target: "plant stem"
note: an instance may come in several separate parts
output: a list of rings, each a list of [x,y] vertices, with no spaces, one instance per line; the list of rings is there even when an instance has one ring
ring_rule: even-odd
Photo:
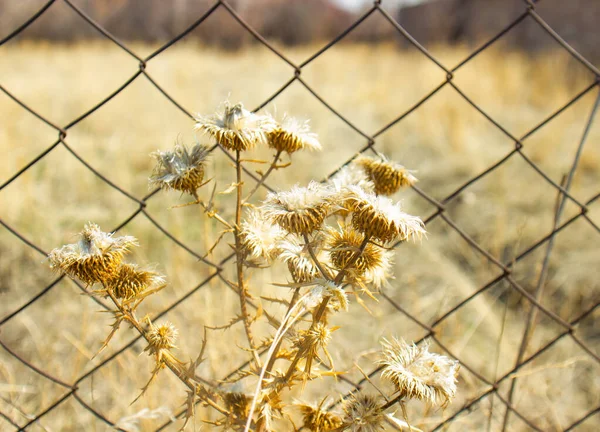
[[[143,327],[138,320],[133,312],[123,306],[110,290],[109,288],[106,291],[114,304],[127,320],[139,333],[148,342],[149,342],[146,330]],[[198,392],[199,385],[193,382],[180,367],[180,366],[176,364],[169,358],[165,357],[163,360],[166,365],[179,380],[195,394],[199,393]],[[219,404],[208,397],[202,400],[221,413],[228,416],[230,414],[228,410],[220,406]]]
[[[199,197],[196,191],[194,191],[193,195],[197,202],[198,203],[203,207],[205,213],[207,213],[209,217],[214,218],[225,226],[229,229],[233,229],[233,227],[224,219],[217,213],[216,212],[212,212],[209,208]]]
[[[354,264],[363,253],[370,239],[369,237],[365,237],[359,248],[358,252],[346,265],[338,274],[334,280],[335,285],[338,285],[342,282],[348,268]],[[321,302],[314,316],[310,329],[313,329],[321,320],[326,310],[330,297],[326,297]],[[299,350],[287,370],[284,381],[285,382],[289,381],[294,373],[297,364],[305,353]],[[321,268],[316,256],[312,252],[311,256],[319,268]],[[307,236],[305,236],[305,240],[307,240]],[[310,247],[308,251],[311,251]]]
[[[274,352],[275,353],[269,361],[267,365],[266,372],[267,374],[271,371],[274,364],[277,359],[277,355],[279,351],[280,346],[284,339],[280,339],[276,344]],[[296,288],[294,292],[287,311],[286,312],[286,317],[295,305],[299,295],[300,289]]]
[[[281,150],[278,150],[276,154],[275,155],[274,159],[267,171],[263,174],[255,186],[246,197],[243,201],[244,203],[248,201],[252,196],[259,188],[270,174],[277,166],[277,163],[282,152]]]
[[[253,351],[255,358],[258,362],[255,345],[252,333],[251,322],[247,306],[247,290],[244,279],[242,240],[240,234],[240,230],[242,211],[242,195],[243,191],[242,174],[242,165],[240,159],[240,151],[236,149],[236,179],[237,185],[236,204],[235,227],[234,225],[235,246],[237,275],[237,279],[240,301],[240,308],[245,331],[248,340],[249,346]]]
[[[303,234],[304,241],[308,251],[316,266],[322,275],[326,280],[332,280],[330,273],[324,268],[318,259],[313,249],[312,248],[307,234]]]

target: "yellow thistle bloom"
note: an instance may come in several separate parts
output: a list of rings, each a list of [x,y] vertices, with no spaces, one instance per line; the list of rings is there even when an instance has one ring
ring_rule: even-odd
[[[341,419],[337,414],[329,412],[323,409],[325,399],[316,406],[307,404],[299,404],[298,406],[302,414],[304,423],[304,428],[308,429],[311,432],[328,432],[340,427],[343,423]]]
[[[344,414],[343,418],[344,424],[348,425],[347,431],[356,432],[376,432],[385,430],[386,417],[384,413],[381,409],[382,403],[379,397],[371,395],[359,393],[355,393],[344,402],[343,408]]]
[[[413,185],[418,180],[406,168],[399,164],[385,159],[376,159],[364,156],[361,156],[354,162],[363,168],[374,185],[376,195],[392,195],[401,188]]]
[[[289,191],[268,194],[263,206],[263,210],[266,217],[276,223],[288,232],[301,235],[308,234],[320,229],[324,220],[328,215],[333,205],[330,200],[332,193],[329,188],[317,182],[312,181],[307,187],[301,187],[295,186]]]
[[[106,283],[106,288],[114,294],[117,299],[129,300],[137,296],[150,288],[156,288],[165,282],[165,278],[156,272],[138,269],[137,266],[130,264],[122,264],[112,277]]]
[[[391,341],[383,340],[383,358],[378,362],[383,366],[382,377],[392,382],[400,395],[404,398],[414,398],[434,404],[439,403],[445,407],[456,394],[456,385],[459,366],[458,362],[447,357],[429,352],[427,342],[421,345],[409,344],[402,340],[395,339]]]
[[[285,237],[286,232],[277,225],[272,223],[265,217],[260,209],[251,209],[248,214],[245,220],[241,225],[241,229],[240,233],[242,240],[242,244],[247,255],[253,260],[263,259],[269,264],[279,253],[279,242]]]
[[[51,268],[70,277],[79,279],[87,285],[91,285],[97,282],[104,282],[113,278],[119,268],[124,255],[128,252],[131,246],[137,246],[137,240],[131,236],[114,237],[110,234],[102,231],[97,224],[87,223],[80,235],[80,240],[74,244],[69,244],[51,251],[48,256]]]
[[[307,149],[308,150],[321,150],[321,145],[318,140],[316,134],[309,131],[308,122],[302,123],[293,118],[285,117],[281,125],[277,127],[268,134],[268,145],[273,148],[279,151],[284,151],[290,154],[299,150]]]
[[[176,144],[172,151],[157,151],[151,154],[156,159],[157,163],[149,180],[150,185],[159,187],[163,189],[170,189],[188,193],[192,195],[202,184],[205,172],[205,164],[209,154],[209,149],[205,146],[197,144],[190,149],[181,144]]]
[[[355,229],[367,236],[385,243],[397,240],[405,240],[419,238],[425,233],[424,226],[420,218],[408,214],[401,211],[399,203],[395,203],[388,198],[383,196],[379,196],[365,192],[361,189],[356,187],[351,187],[351,193],[347,200],[352,202],[353,213],[352,216],[352,224]]]
[[[195,129],[208,134],[214,138],[217,142],[225,148],[230,150],[243,151],[250,149],[257,144],[266,144],[268,140],[266,135],[277,127],[277,125],[272,118],[255,114],[245,109],[241,103],[231,106],[227,102],[223,112],[210,116],[201,116],[199,115],[195,118],[196,122]]]

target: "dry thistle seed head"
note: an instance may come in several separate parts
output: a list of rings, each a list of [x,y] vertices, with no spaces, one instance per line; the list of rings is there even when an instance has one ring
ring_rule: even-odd
[[[223,111],[212,116],[196,116],[196,122],[195,129],[208,134],[213,137],[216,141],[226,149],[238,151],[244,151],[252,148],[257,144],[267,143],[267,134],[276,128],[277,124],[271,117],[258,115],[246,110],[241,103],[236,104],[232,106],[226,102]]]
[[[287,404],[281,399],[281,395],[277,392],[267,389],[263,389],[261,393],[259,401],[260,410],[258,418],[263,421],[265,432],[270,432],[274,430],[272,424],[274,419],[279,419],[282,417],[283,409]]]
[[[375,188],[373,183],[366,174],[365,171],[354,164],[350,164],[343,167],[333,176],[329,179],[328,184],[331,186],[335,193],[345,192],[347,187],[352,186],[358,187],[362,189],[366,192],[374,192]]]
[[[286,234],[277,224],[273,224],[265,217],[260,209],[250,209],[249,213],[244,221],[241,225],[241,236],[245,254],[252,260],[264,259],[268,264],[280,253],[279,244]]]
[[[196,144],[190,150],[184,144],[176,144],[172,150],[168,151],[156,151],[150,155],[156,159],[157,163],[152,174],[149,179],[150,185],[166,189],[176,190],[194,195],[195,191],[201,186],[205,173],[205,166],[209,153],[209,148],[200,144]]]
[[[391,266],[394,253],[369,242],[363,252],[358,258],[355,258],[364,239],[364,235],[358,232],[349,226],[341,226],[337,229],[329,227],[326,231],[326,246],[329,250],[329,260],[332,266],[339,271],[346,269],[347,276],[346,278],[349,283],[359,282],[362,283],[372,283],[376,288],[380,288],[391,276]]]
[[[229,392],[221,395],[229,412],[230,412],[229,419],[230,424],[241,423],[239,424],[244,424],[248,416],[250,408],[252,402],[252,398],[240,392]]]
[[[309,127],[308,122],[300,122],[294,118],[284,117],[282,124],[277,127],[268,134],[268,145],[278,151],[284,151],[290,154],[300,150],[306,149],[312,151],[317,150],[321,150],[321,146],[315,133],[311,133]]]
[[[149,351],[149,354],[159,354],[163,351],[167,351],[173,348],[176,348],[175,343],[178,336],[178,331],[173,324],[167,321],[157,326],[150,322],[149,325],[150,327],[147,333],[148,345],[144,351]]]
[[[153,271],[141,270],[135,265],[131,264],[121,264],[113,276],[106,283],[106,288],[112,292],[117,299],[128,300],[134,298],[145,291],[150,288],[156,288],[165,283],[165,278],[161,275]]]
[[[336,270],[349,269],[356,270],[359,275],[380,265],[383,258],[383,249],[371,243],[367,244],[362,254],[359,249],[364,240],[364,235],[350,227],[343,226],[337,229],[328,226],[326,231],[327,246],[329,249],[329,254],[331,263]]]
[[[351,198],[354,196],[352,191],[355,187],[367,193],[374,193],[374,184],[369,180],[364,171],[355,165],[351,164],[343,167],[333,177],[329,179],[328,184],[333,191],[333,195],[332,199],[338,206],[337,213],[345,217],[353,210],[356,200]]]
[[[394,203],[389,198],[368,193],[359,188],[351,187],[352,194],[348,198],[353,204],[352,224],[355,229],[367,236],[385,243],[397,240],[404,240],[420,238],[425,232],[424,226],[420,218],[408,214],[401,211],[399,203]]]
[[[400,395],[404,398],[413,398],[435,404],[447,405],[456,394],[456,385],[459,366],[458,362],[447,357],[429,352],[427,342],[421,346],[406,343],[403,339],[393,339],[389,341],[384,339],[382,343],[383,351],[383,358],[378,362],[383,366],[382,377],[391,381]]]
[[[124,255],[128,252],[131,246],[138,246],[137,240],[133,236],[112,237],[112,234],[103,232],[97,224],[87,223],[80,235],[80,239],[77,243],[68,245],[52,250],[48,256],[51,268],[72,278],[77,278],[87,285],[91,285],[97,282],[104,282],[112,278],[118,270]]]
[[[277,224],[290,233],[302,235],[309,234],[320,229],[332,206],[331,198],[332,192],[329,188],[317,182],[312,181],[307,187],[301,187],[295,186],[289,191],[268,194],[263,206],[263,211],[266,217]]]
[[[293,235],[288,235],[276,245],[279,252],[278,257],[287,265],[294,282],[299,283],[309,282],[318,277],[320,273],[318,268],[312,259],[306,245],[302,244],[302,241]],[[320,249],[319,238],[317,241],[313,241],[312,248],[320,262],[325,263],[326,259],[325,253]]]
[[[385,430],[386,417],[381,407],[383,405],[379,397],[361,393],[355,393],[344,402],[343,408],[344,414],[343,418],[344,424],[350,425],[346,430],[354,432],[376,432]]]
[[[315,308],[326,298],[330,298],[327,307],[336,312],[342,310],[347,311],[349,303],[347,295],[341,286],[335,285],[334,282],[322,279],[315,280],[316,285],[310,289],[309,293],[305,298],[304,302],[307,308]]]
[[[378,195],[392,195],[403,187],[411,186],[418,181],[406,168],[399,164],[388,160],[384,158],[380,159],[376,159],[364,156],[362,156],[356,159],[355,163],[363,168],[375,187],[375,193]]]
[[[312,432],[325,432],[334,430],[343,424],[342,419],[336,414],[322,409],[325,399],[316,406],[307,404],[297,404],[302,414],[305,428]]]
[[[306,330],[300,330],[298,333],[298,337],[294,343],[294,347],[316,353],[319,348],[326,347],[331,340],[332,334],[337,328],[330,329],[323,323],[320,322]]]

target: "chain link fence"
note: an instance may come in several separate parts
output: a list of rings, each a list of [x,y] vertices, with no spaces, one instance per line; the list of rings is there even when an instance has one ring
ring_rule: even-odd
[[[165,236],[185,249],[190,255],[212,267],[210,276],[190,291],[156,314],[155,319],[168,313],[220,275],[224,265],[232,259],[232,255],[217,264],[205,259],[157,222],[147,210],[147,203],[155,197],[157,189],[144,196],[135,196],[99,172],[69,144],[69,131],[121,93],[135,80],[146,80],[178,110],[193,118],[192,114],[151,77],[152,61],[191,33],[217,10],[226,11],[261,44],[292,68],[289,80],[254,110],[259,110],[274,100],[294,83],[300,84],[321,104],[361,136],[365,143],[358,153],[337,168],[348,164],[361,153],[376,152],[378,137],[424,105],[443,88],[450,88],[514,144],[514,148],[498,161],[461,185],[441,200],[435,199],[429,191],[413,186],[414,191],[437,209],[423,220],[428,224],[435,220],[442,222],[464,240],[473,250],[501,272],[459,303],[442,311],[432,323],[408,312],[386,292],[382,293],[381,302],[388,302],[398,314],[404,314],[426,332],[426,337],[431,339],[450,355],[457,358],[463,368],[486,385],[485,391],[467,396],[467,401],[439,423],[429,427],[431,431],[445,430],[475,409],[480,402],[493,395],[504,405],[504,431],[511,416],[518,417],[528,430],[542,431],[533,418],[534,413],[516,409],[514,402],[518,372],[544,354],[563,339],[569,339],[581,348],[591,362],[600,363],[597,347],[578,334],[578,324],[596,312],[600,302],[583,305],[574,319],[566,321],[542,301],[544,282],[557,233],[568,229],[575,221],[582,221],[592,227],[596,235],[600,233],[600,226],[589,216],[589,208],[600,200],[600,191],[591,197],[576,197],[571,190],[573,178],[579,166],[579,160],[600,103],[600,71],[558,35],[536,10],[536,1],[524,0],[521,14],[508,25],[455,66],[449,67],[436,58],[401,26],[378,0],[341,34],[301,63],[295,63],[251,27],[226,0],[217,1],[187,29],[146,57],[140,57],[71,1],[61,0],[92,27],[138,62],[139,66],[126,81],[100,102],[65,125],[58,125],[41,115],[0,83],[0,91],[37,119],[57,131],[57,139],[0,186],[0,193],[41,160],[62,146],[97,177],[133,202],[138,208],[112,230],[121,231],[136,218],[145,217]],[[390,23],[402,37],[418,50],[445,74],[445,80],[411,107],[374,133],[367,133],[346,118],[303,79],[303,68],[325,54],[374,13],[378,14]],[[522,136],[516,136],[471,99],[454,82],[454,74],[525,20],[532,20],[596,78],[584,90]],[[511,260],[504,262],[483,247],[446,214],[447,206],[475,184],[512,159],[521,159],[539,175],[539,181],[551,186],[558,196],[553,218],[554,226],[538,241],[525,245]],[[518,358],[511,370],[492,382],[471,365],[469,359],[454,355],[435,333],[444,321],[500,283],[505,283],[531,306],[523,313],[525,333],[510,336],[520,345]],[[576,147],[570,170],[561,182],[556,182],[523,151],[529,138],[584,96],[598,93],[586,121],[583,134]],[[64,388],[64,394],[25,422],[16,420],[8,413],[0,412],[3,430],[28,430],[67,400],[75,400],[85,410],[110,427],[114,427],[117,420],[109,418],[79,396],[81,385],[130,349],[141,337],[133,339],[84,374],[68,382],[57,378],[42,365],[33,363],[4,342],[0,333],[0,343],[6,354],[29,368],[32,374],[38,374]],[[539,249],[543,251],[543,261],[539,263],[538,282],[535,291],[523,286],[513,275],[513,267]],[[553,321],[561,331],[533,353],[526,353],[527,342],[538,315]],[[0,329],[44,296],[51,296],[62,277],[58,277],[23,304],[0,319]],[[593,430],[600,408],[598,404],[561,430]],[[10,41],[26,29],[59,0],[51,0],[25,22],[0,41],[0,47]],[[4,220],[0,218],[0,224],[18,240],[45,257],[48,253]],[[568,203],[577,207],[578,213],[564,221],[562,215]],[[368,384],[367,378],[355,382],[342,377],[352,388],[359,389]],[[165,430],[173,424],[173,418],[156,430]],[[501,385],[508,385],[509,392],[500,392]],[[246,171],[249,178],[259,180],[252,172]],[[376,375],[379,369],[367,372],[370,377]],[[272,190],[267,181],[261,187]],[[101,301],[95,300],[102,307],[108,309]],[[182,417],[184,409],[175,416]],[[248,365],[242,364],[238,371]]]

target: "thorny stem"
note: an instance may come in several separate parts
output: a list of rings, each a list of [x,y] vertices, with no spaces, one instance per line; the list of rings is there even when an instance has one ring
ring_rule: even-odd
[[[237,273],[237,280],[240,299],[240,306],[243,323],[250,349],[253,351],[257,363],[260,363],[256,351],[256,346],[252,335],[251,322],[247,306],[247,290],[244,279],[242,242],[240,233],[240,229],[242,212],[242,195],[243,191],[242,174],[242,165],[240,159],[240,151],[236,149],[236,177],[237,187],[235,225],[234,230]]]
[[[282,340],[285,334],[303,314],[304,310],[296,311],[295,310],[297,306],[302,306],[300,302],[288,310],[274,336],[274,344]],[[266,374],[266,364],[262,369],[258,378],[257,386],[253,397],[251,406],[248,415],[244,432],[249,432],[252,421],[252,418],[260,392],[262,388],[262,384],[264,377]],[[275,346],[272,345],[267,355],[269,359],[275,356],[276,352]],[[259,431],[265,428],[260,421],[261,424],[258,428]],[[298,312],[293,316],[292,316],[294,312]]]
[[[243,201],[245,204],[259,188],[274,169],[277,168],[277,163],[282,152],[281,150],[278,150],[275,156],[273,161],[268,169],[261,177],[254,187],[249,193]]]
[[[287,311],[286,312],[286,317],[295,305],[298,298],[300,292],[300,288],[295,288],[294,292]],[[277,359],[276,355],[274,355],[268,362],[266,370],[267,374],[271,371],[273,366]],[[277,354],[279,351],[280,346],[283,340],[284,339],[280,339],[277,343],[275,347],[275,351],[273,351]]]
[[[277,355],[279,352],[280,347],[283,341],[283,337],[273,341],[275,345],[273,352],[273,354],[269,359],[265,369],[265,376],[269,375],[277,359]],[[300,288],[296,288],[293,294],[288,308],[285,315],[287,317],[295,306],[299,296],[300,292]],[[261,417],[257,424],[257,431],[262,432],[264,428],[264,423]]]
[[[332,280],[330,273],[324,268],[318,259],[310,243],[310,241],[307,234],[303,234],[304,242],[305,240],[305,245],[310,255],[318,269],[324,278],[328,280]]]
[[[217,220],[229,229],[232,229],[233,227],[217,213],[212,211],[211,212],[210,206],[209,206],[200,199],[196,191],[194,191],[193,195],[197,202],[198,203],[202,206],[205,212],[206,213],[207,213],[209,217],[214,218]]]
[[[338,285],[342,282],[348,268],[354,264],[363,253],[370,239],[369,237],[365,237],[359,248],[358,252],[337,275],[333,282]],[[321,320],[326,310],[330,297],[327,297],[322,300],[314,316],[310,329],[312,330]],[[299,350],[287,370],[284,380],[284,382],[288,382],[294,373],[297,364],[301,359],[305,352]],[[314,254],[310,254],[318,267],[320,263]]]
[[[148,343],[149,341],[146,331],[140,323],[133,312],[123,306],[115,296],[110,289],[105,289],[114,304],[127,320],[139,333]],[[198,385],[193,382],[180,367],[167,357],[162,359],[166,365],[179,380],[195,394],[198,394]],[[208,397],[207,397],[202,400],[221,413],[228,416],[230,414],[228,410],[220,406],[219,404]]]
[[[386,410],[395,404],[399,402],[401,402],[405,395],[401,394],[399,395],[393,399],[392,399],[383,405],[379,408],[381,411],[385,411]]]

